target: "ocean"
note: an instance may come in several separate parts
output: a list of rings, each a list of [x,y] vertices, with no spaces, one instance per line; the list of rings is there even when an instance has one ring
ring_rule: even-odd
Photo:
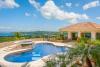
[[[36,31],[32,32],[20,32],[21,34],[21,36],[34,36],[32,35],[36,36],[40,36],[46,34],[50,35],[55,34],[59,33],[58,32],[46,31]],[[0,37],[7,37],[14,36],[14,32],[0,32]]]
[[[0,37],[3,37],[14,36],[13,32],[0,32]]]

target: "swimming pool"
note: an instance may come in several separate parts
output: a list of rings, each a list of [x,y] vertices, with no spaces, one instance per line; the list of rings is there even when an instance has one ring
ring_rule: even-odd
[[[10,54],[5,56],[4,58],[6,61],[13,62],[27,62],[34,61],[40,59],[45,56],[58,53],[59,52],[64,52],[69,49],[62,46],[56,46],[51,43],[37,43],[34,47],[33,45],[33,49],[23,52],[19,52]]]

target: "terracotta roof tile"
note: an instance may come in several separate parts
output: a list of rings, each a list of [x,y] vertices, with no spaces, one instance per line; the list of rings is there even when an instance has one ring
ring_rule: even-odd
[[[60,29],[60,31],[95,31],[99,30],[100,32],[100,24],[98,24],[91,22],[81,22],[83,23],[79,23],[68,26]]]

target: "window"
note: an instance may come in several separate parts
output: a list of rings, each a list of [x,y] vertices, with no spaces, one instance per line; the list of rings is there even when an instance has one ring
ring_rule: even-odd
[[[96,33],[96,39],[99,39],[100,41],[100,33]]]
[[[91,38],[91,33],[86,33],[83,35],[87,38]]]

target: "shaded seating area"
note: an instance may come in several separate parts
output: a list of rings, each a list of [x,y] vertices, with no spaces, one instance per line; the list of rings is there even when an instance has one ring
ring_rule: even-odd
[[[60,29],[60,32],[67,32],[67,40],[77,40],[77,39],[82,37],[83,36],[84,37],[94,39],[92,40],[100,39],[100,24],[98,24],[91,22],[81,22],[83,23],[79,23],[67,26]]]

